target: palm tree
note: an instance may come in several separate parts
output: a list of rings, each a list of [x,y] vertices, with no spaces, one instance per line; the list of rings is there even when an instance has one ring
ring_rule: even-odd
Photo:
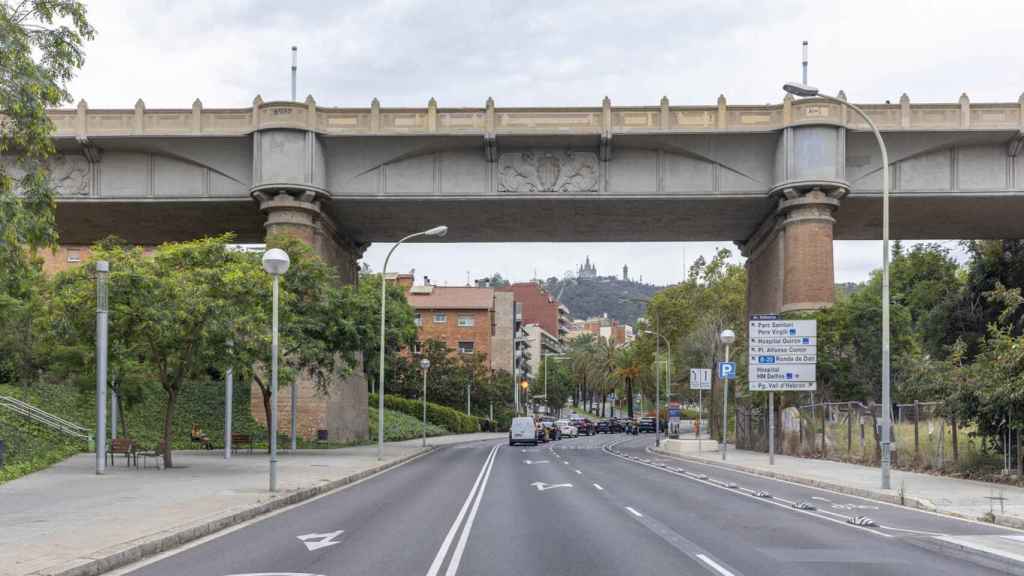
[[[615,362],[615,369],[613,373],[614,379],[625,384],[625,393],[627,397],[628,418],[634,419],[633,390],[633,384],[640,375],[642,371],[639,361],[639,356],[631,345],[618,350],[614,360]]]

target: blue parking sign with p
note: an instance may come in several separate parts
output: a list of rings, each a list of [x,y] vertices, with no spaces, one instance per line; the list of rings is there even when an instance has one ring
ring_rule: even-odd
[[[718,364],[719,372],[719,379],[735,379],[736,375],[736,362],[721,362]]]

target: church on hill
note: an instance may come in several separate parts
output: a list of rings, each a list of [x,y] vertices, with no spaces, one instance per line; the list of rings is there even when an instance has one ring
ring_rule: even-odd
[[[590,261],[588,255],[584,264],[578,267],[577,272],[577,279],[595,279],[597,276],[597,271],[595,266]]]

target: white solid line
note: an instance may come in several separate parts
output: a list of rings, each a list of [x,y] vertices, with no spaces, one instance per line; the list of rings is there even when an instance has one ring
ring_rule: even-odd
[[[699,552],[696,556],[702,561],[713,569],[724,576],[735,576],[732,572],[726,569],[709,557]]]
[[[461,523],[483,477],[498,447],[496,444],[492,449],[485,461],[468,496],[463,505],[456,518],[452,524],[428,571],[426,576],[436,576],[440,569],[447,554],[452,541]]]
[[[469,515],[463,528],[458,542],[454,551],[446,572],[446,576],[455,576],[459,567],[463,553],[485,490],[496,459],[496,453],[490,461]]]
[[[604,490],[599,484],[595,483],[593,485],[597,490],[602,491]]]
[[[627,510],[637,517],[643,517],[643,514],[642,514],[633,508],[629,506],[625,506],[626,510]]]

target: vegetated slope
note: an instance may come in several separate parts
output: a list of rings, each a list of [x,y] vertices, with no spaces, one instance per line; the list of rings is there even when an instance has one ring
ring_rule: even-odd
[[[625,324],[633,325],[639,317],[643,316],[644,305],[629,299],[648,299],[661,289],[661,287],[613,277],[599,277],[592,279],[579,279],[575,278],[561,279],[552,277],[544,282],[545,289],[569,309],[572,318],[583,319],[600,316],[607,313],[609,318]]]

